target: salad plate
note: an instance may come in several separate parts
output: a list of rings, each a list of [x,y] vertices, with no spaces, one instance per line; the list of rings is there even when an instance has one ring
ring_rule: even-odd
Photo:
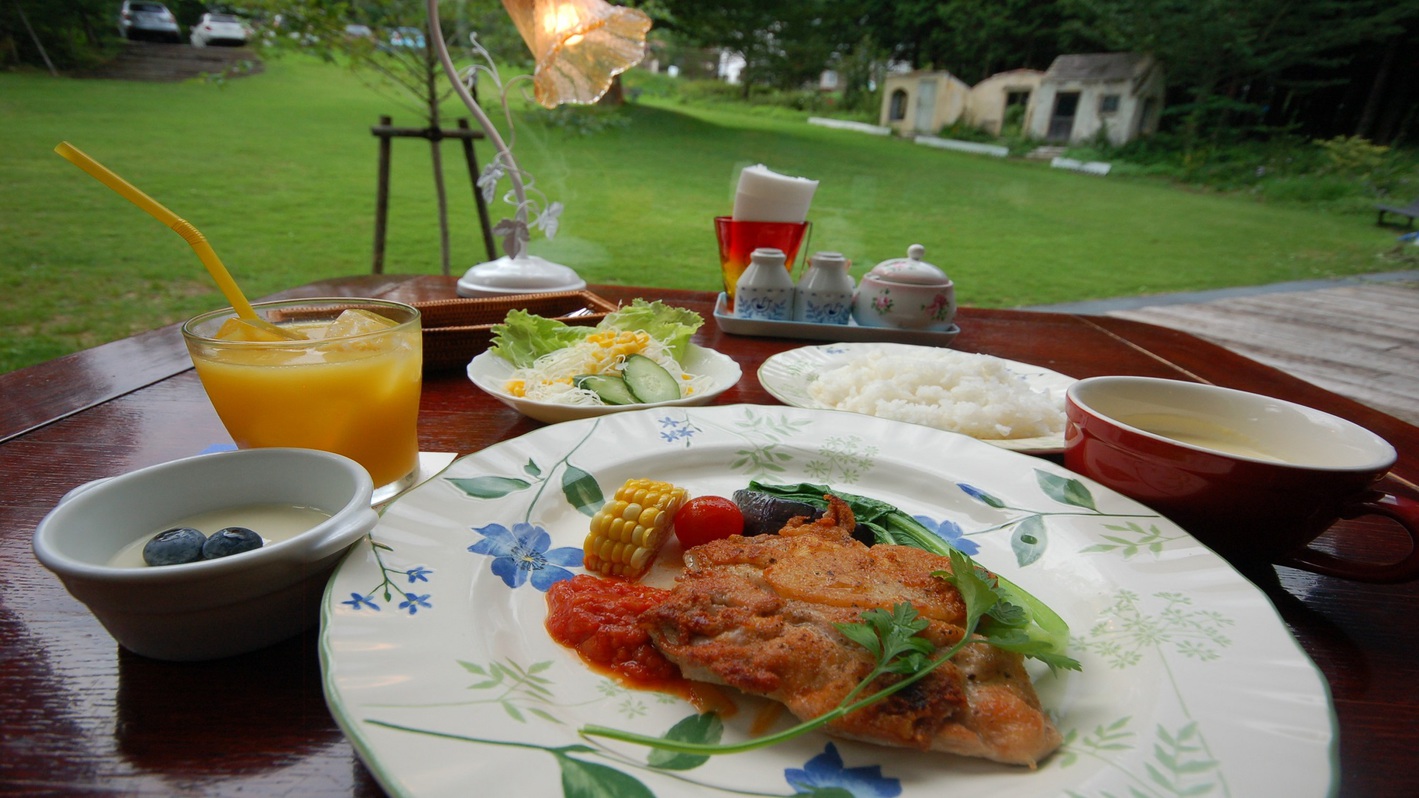
[[[853,414],[779,406],[657,407],[547,426],[462,458],[441,475],[392,503],[367,541],[355,544],[337,569],[323,599],[320,644],[326,702],[380,785],[394,796],[460,796],[472,793],[550,796],[715,796],[824,794],[979,797],[1327,795],[1336,785],[1334,720],[1325,681],[1288,632],[1265,595],[1187,533],[1148,508],[1051,463],[940,430]],[[1071,625],[1070,653],[1083,664],[1080,672],[1029,668],[1043,704],[1064,736],[1063,745],[1035,770],[837,739],[814,732],[773,747],[700,759],[653,756],[645,749],[578,733],[590,723],[658,736],[698,713],[678,697],[625,688],[551,640],[544,628],[546,589],[581,571],[581,545],[596,507],[626,479],[643,476],[670,481],[697,495],[727,495],[750,482],[818,482],[891,503],[1051,606]],[[741,740],[760,724],[788,725],[788,718],[766,721],[761,700],[726,691],[740,710],[724,719],[723,741]],[[676,573],[681,555],[672,542],[649,578],[662,584]]]
[[[504,386],[515,370],[512,364],[489,351],[476,355],[467,367],[468,378],[478,387],[508,406],[529,417],[549,424],[606,415],[613,413],[650,408],[705,405],[737,383],[743,374],[740,366],[732,359],[712,349],[689,343],[686,357],[681,365],[686,372],[710,377],[711,383],[707,388],[676,400],[629,405],[570,405],[531,400],[508,393]]]
[[[809,390],[812,383],[824,372],[865,355],[907,353],[922,348],[914,344],[841,342],[830,344],[800,347],[770,356],[756,373],[764,389],[781,402],[791,406],[813,409],[830,409],[813,397]],[[1033,391],[1046,393],[1059,410],[1061,422],[1063,418],[1065,392],[1076,379],[1041,367],[999,358],[992,358],[1023,380]],[[1063,431],[1058,433],[1045,436],[1009,439],[994,438],[981,440],[1000,448],[1033,454],[1058,454],[1064,449]]]

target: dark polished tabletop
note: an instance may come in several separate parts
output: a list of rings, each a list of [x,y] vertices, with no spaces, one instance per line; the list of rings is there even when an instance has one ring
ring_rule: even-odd
[[[252,654],[211,663],[177,664],[148,660],[120,649],[86,610],[32,556],[33,529],[64,493],[83,482],[198,453],[213,444],[230,442],[193,371],[176,326],[171,326],[0,376],[0,793],[27,795],[137,794],[266,795],[380,795],[380,789],[336,725],[325,704],[315,631]],[[1346,797],[1419,795],[1419,619],[1419,583],[1372,586],[1279,567],[1251,576],[1273,601],[1285,623],[1330,682],[1339,736],[1339,794]],[[953,348],[1034,364],[1075,377],[1128,374],[1195,380],[1279,397],[1331,412],[1368,427],[1394,444],[1400,458],[1382,487],[1419,499],[1419,428],[1184,333],[1121,319],[962,307]],[[456,370],[426,375],[420,415],[421,450],[466,454],[543,426],[491,399]],[[695,341],[736,358],[745,377],[715,403],[776,404],[754,375],[766,357],[807,342],[730,335],[713,323],[713,293],[594,285],[590,290],[614,302],[640,296],[692,308],[708,320]],[[454,297],[449,278],[371,275],[311,284],[281,296],[362,295],[413,301]],[[1383,521],[1344,521],[1319,541],[1321,548],[1378,561],[1396,561],[1409,552],[1407,538]]]

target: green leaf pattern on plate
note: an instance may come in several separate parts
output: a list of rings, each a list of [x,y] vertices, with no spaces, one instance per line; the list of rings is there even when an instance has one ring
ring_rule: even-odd
[[[1034,472],[1037,484],[1045,497],[1074,510],[1043,510],[1013,506],[998,497],[968,483],[958,483],[957,487],[973,499],[993,509],[1009,511],[1016,514],[1003,521],[973,531],[965,530],[964,535],[973,536],[1012,528],[1011,547],[1019,567],[1026,567],[1038,561],[1045,553],[1049,540],[1046,522],[1047,518],[1064,516],[1079,517],[1119,518],[1158,517],[1151,513],[1143,515],[1107,513],[1097,509],[1094,498],[1086,485],[1076,478],[1036,468]],[[1154,528],[1155,537],[1149,541],[1147,550],[1155,554],[1161,552],[1168,541],[1182,539],[1164,537]],[[1112,550],[1089,545],[1082,551],[1089,553]],[[1136,553],[1136,549],[1126,556]]]
[[[551,661],[542,661],[525,668],[510,660],[491,663],[486,666],[460,660],[456,664],[481,679],[468,686],[467,690],[485,690],[493,692],[493,696],[472,703],[498,703],[512,720],[526,723],[526,713],[554,723],[562,723],[555,716],[545,710],[544,706],[555,705],[551,688],[552,682],[540,674],[552,666]]]
[[[595,478],[589,473],[569,463],[562,476],[562,492],[568,502],[582,514],[590,518],[604,505],[605,499],[600,487]]]
[[[370,725],[429,737],[462,741],[471,744],[540,750],[552,755],[559,765],[563,798],[623,798],[630,796],[655,796],[634,772],[667,774],[680,782],[723,793],[789,798],[807,794],[851,798],[859,794],[848,785],[867,789],[870,796],[899,795],[900,781],[882,775],[878,766],[845,768],[833,742],[800,769],[785,769],[785,778],[793,784],[795,778],[810,777],[821,785],[811,792],[778,793],[766,790],[744,791],[707,782],[682,773],[704,766],[711,757],[649,750],[643,762],[591,741],[559,747],[511,740],[495,740],[418,728],[376,718],[364,719]],[[559,706],[551,689],[553,681],[538,675],[552,666],[544,661],[525,668],[510,661],[485,666],[458,660],[458,666],[481,679],[468,689],[500,691],[496,697],[467,703],[500,703],[511,720],[526,724],[528,714],[554,724],[563,725],[562,721],[541,707]],[[684,717],[663,734],[664,738],[697,743],[717,743],[722,738],[723,726],[718,714],[694,714]],[[607,697],[630,692],[606,680],[609,689],[600,690]]]
[[[1223,629],[1233,625],[1233,620],[1216,611],[1193,609],[1191,597],[1175,593],[1156,593],[1146,600],[1133,591],[1123,590],[1116,594],[1113,602],[1084,636],[1074,641],[1079,652],[1096,654],[1097,665],[1121,669],[1137,666],[1147,657],[1156,657],[1162,665],[1170,692],[1184,718],[1193,718],[1169,660],[1173,655],[1204,662],[1216,661],[1232,641]],[[1218,760],[1211,751],[1200,723],[1194,718],[1171,730],[1159,724],[1152,732],[1151,759],[1142,760],[1137,771],[1128,771],[1131,796],[1228,796],[1232,794]],[[1132,717],[1124,717],[1106,725],[1097,725],[1092,730],[1070,729],[1056,758],[1057,767],[1067,768],[1087,757],[1098,758],[1119,771],[1124,759],[1113,755],[1149,743],[1139,738],[1149,730],[1132,730]],[[1091,794],[1069,791],[1072,798],[1087,798]]]

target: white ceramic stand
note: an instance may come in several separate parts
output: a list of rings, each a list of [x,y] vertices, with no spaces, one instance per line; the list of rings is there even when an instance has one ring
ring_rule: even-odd
[[[577,291],[584,289],[587,284],[569,267],[551,262],[537,256],[524,254],[516,258],[504,257],[472,267],[457,281],[457,294],[466,297],[484,297],[520,294]]]

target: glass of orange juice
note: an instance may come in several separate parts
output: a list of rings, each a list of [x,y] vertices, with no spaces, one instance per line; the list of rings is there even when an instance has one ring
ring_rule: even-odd
[[[312,298],[253,304],[256,314],[286,331],[283,335],[242,320],[231,307],[199,315],[182,325],[182,333],[202,384],[229,434],[240,448],[291,447],[325,450],[349,457],[367,468],[375,485],[374,502],[390,498],[413,483],[418,467],[417,423],[422,379],[422,343],[419,310],[406,304],[382,300],[346,298]]]

